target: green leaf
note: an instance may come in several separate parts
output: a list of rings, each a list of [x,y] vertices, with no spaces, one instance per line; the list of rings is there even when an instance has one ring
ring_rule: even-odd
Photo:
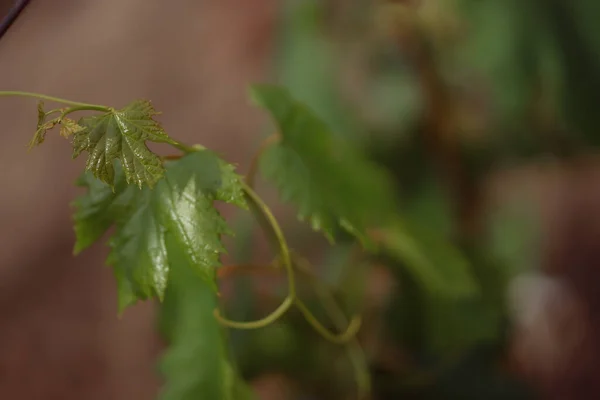
[[[246,208],[240,177],[234,172],[233,168],[207,149],[189,154],[181,159],[168,164],[165,176],[154,188],[145,187],[140,190],[132,185],[128,185],[119,165],[115,165],[115,190],[93,177],[91,173],[86,173],[77,183],[88,188],[88,193],[75,201],[75,230],[77,237],[75,248],[76,253],[90,246],[114,224],[116,229],[109,242],[112,249],[107,262],[113,266],[119,287],[119,306],[121,310],[136,300],[157,296],[162,299],[167,286],[169,269],[173,264],[164,238],[167,232],[174,238],[199,276],[214,286],[214,269],[220,265],[219,257],[225,250],[221,242],[221,234],[232,234],[225,221],[214,206],[214,201],[218,200]]]
[[[171,163],[169,167],[168,180],[174,185],[180,187],[186,186],[192,181],[201,190],[217,200],[232,204],[245,209],[248,208],[245,198],[244,191],[241,182],[241,177],[235,171],[235,166],[224,161],[213,152],[206,150],[202,150],[190,154],[175,162]]]
[[[113,161],[119,159],[123,166],[127,183],[133,183],[140,187],[145,184],[151,187],[163,176],[164,170],[160,158],[148,149],[145,141],[169,143],[173,141],[153,117],[157,114],[150,102],[143,100],[137,100],[121,110],[115,110],[99,115],[84,117],[78,123],[84,128],[73,133],[73,158],[77,157],[84,151],[89,152],[85,170],[91,171],[94,176],[113,186],[115,173]]]
[[[146,299],[156,295],[162,300],[166,288],[169,268],[168,256],[165,241],[166,228],[161,222],[161,205],[158,198],[149,190],[142,190],[134,197],[135,206],[124,222],[118,222],[117,232],[111,237],[110,242],[112,249],[107,261],[115,270],[120,290],[123,284],[120,279],[129,280],[131,291],[128,287],[126,294],[119,293],[119,302],[121,310],[128,305],[125,301],[132,298],[130,291],[139,299]]]
[[[161,312],[161,318],[168,318],[169,324],[165,326],[165,335],[170,345],[161,362],[160,368],[166,381],[159,400],[192,400],[203,399],[226,400],[243,400],[252,398],[250,391],[236,374],[229,359],[223,330],[212,313],[218,305],[216,295],[209,284],[195,275],[184,250],[177,238],[167,234],[166,242],[173,265],[169,275],[169,284]]]
[[[349,142],[333,135],[325,124],[303,104],[293,99],[287,90],[275,86],[265,85],[257,85],[252,88],[251,95],[256,103],[270,112],[281,135],[281,141],[267,149],[261,160],[260,166],[264,176],[275,184],[279,190],[284,201],[295,203],[298,207],[299,217],[310,221],[315,230],[321,230],[332,241],[336,229],[343,228],[366,243],[367,229],[383,223],[394,213],[397,199],[392,182],[385,170],[369,160]]]

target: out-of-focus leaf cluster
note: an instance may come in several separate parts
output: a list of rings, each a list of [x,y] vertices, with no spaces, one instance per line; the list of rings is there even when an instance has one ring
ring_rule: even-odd
[[[485,178],[506,167],[585,153],[598,144],[594,109],[600,90],[600,9],[595,1],[566,2],[559,0],[425,0],[417,2],[324,2],[287,0],[284,6],[280,27],[278,61],[278,82],[325,123],[334,136],[360,149],[363,156],[387,169],[402,200],[396,204],[397,219],[384,230],[386,245],[375,261],[385,264],[396,285],[386,309],[386,329],[383,335],[401,349],[402,356],[410,360],[397,370],[376,373],[381,392],[397,396],[410,393],[434,394],[440,398],[517,398],[527,392],[513,380],[496,371],[494,365],[504,356],[507,322],[504,297],[507,283],[516,274],[536,263],[536,210],[527,209],[524,202],[478,216],[479,234],[466,240],[457,233],[463,222],[455,207],[454,193],[444,173],[454,167],[431,151],[431,129],[451,133],[445,139],[455,147],[458,161],[465,168],[467,181],[485,185]],[[424,372],[428,379],[416,386],[407,383]],[[280,163],[267,158],[263,161],[275,169]],[[353,241],[349,237],[337,243],[344,247]],[[346,276],[352,262],[337,275]],[[431,102],[445,101],[445,108]],[[441,117],[431,110],[445,110]]]

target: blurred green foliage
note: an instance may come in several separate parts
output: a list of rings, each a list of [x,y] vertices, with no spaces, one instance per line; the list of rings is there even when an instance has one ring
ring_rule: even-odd
[[[563,1],[559,0],[426,0],[413,4],[359,1],[347,2],[286,0],[281,8],[275,67],[276,80],[326,124],[329,131],[359,150],[362,156],[388,170],[394,180],[393,189],[402,195],[387,229],[383,231],[384,250],[366,260],[353,255],[353,237],[344,235],[331,250],[320,249],[319,273],[340,290],[350,311],[368,306],[365,285],[374,269],[383,266],[393,281],[391,296],[384,305],[382,331],[374,328],[384,350],[397,355],[397,366],[384,365],[375,351],[368,355],[374,382],[374,399],[509,399],[532,398],[530,390],[503,366],[507,356],[507,342],[510,326],[505,303],[506,287],[514,276],[538,265],[540,216],[526,193],[507,194],[495,208],[485,209],[481,196],[489,177],[508,168],[530,165],[545,159],[565,159],[590,152],[599,144],[594,109],[600,98],[600,3],[594,0]],[[293,315],[268,330],[241,356],[244,373],[251,375],[270,370],[283,370],[303,387],[312,387],[316,398],[345,399],[352,392],[346,376],[323,362],[319,354],[340,351],[327,348]],[[455,186],[464,183],[475,192],[470,216],[475,220],[475,233],[468,230],[460,205],[471,192]],[[296,138],[317,146],[321,129],[303,128]],[[315,166],[312,172],[333,179],[326,164]],[[283,172],[268,169],[282,164],[263,159],[268,176]],[[342,197],[350,194],[332,180],[330,189]],[[280,186],[298,180],[287,177],[280,177]],[[327,391],[325,382],[340,390]],[[347,175],[360,176],[348,166]],[[260,367],[252,360],[261,356]],[[289,154],[280,156],[291,162]]]

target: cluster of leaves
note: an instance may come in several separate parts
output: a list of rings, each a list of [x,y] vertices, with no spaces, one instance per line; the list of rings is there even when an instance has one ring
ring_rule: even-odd
[[[140,300],[156,297],[161,301],[169,322],[164,333],[172,344],[162,364],[167,383],[163,394],[165,399],[179,399],[202,395],[211,398],[246,398],[247,390],[239,380],[231,364],[222,330],[212,312],[217,308],[216,270],[220,265],[220,256],[225,250],[220,237],[232,233],[213,203],[220,201],[246,209],[245,185],[232,166],[207,149],[182,145],[169,137],[154,119],[156,113],[148,101],[136,101],[121,110],[87,105],[46,112],[40,104],[38,128],[32,144],[42,143],[48,130],[60,124],[62,135],[72,138],[74,158],[87,151],[86,170],[76,183],[88,190],[74,202],[75,254],[79,253],[100,239],[110,228],[114,228],[109,240],[110,252],[106,263],[112,266],[117,281],[120,311]],[[473,284],[460,258],[449,250],[444,261],[457,271],[438,270],[439,261],[430,259],[426,246],[436,246],[440,243],[411,241],[412,233],[398,216],[398,201],[391,176],[350,142],[332,133],[328,127],[314,112],[284,89],[270,85],[257,85],[252,88],[252,99],[272,116],[281,137],[261,155],[260,166],[264,176],[275,184],[284,200],[296,204],[299,218],[309,220],[313,228],[320,231],[333,242],[342,229],[358,238],[367,250],[375,252],[382,250],[404,260],[417,281],[432,293],[446,290],[471,293]],[[185,154],[175,159],[164,160],[146,148],[146,141],[163,142],[185,150]],[[102,111],[99,115],[84,117],[76,122],[65,117],[70,113],[83,110]],[[59,117],[46,122],[46,116],[59,111]]]
[[[78,184],[88,189],[87,194],[76,201],[75,230],[77,237],[75,248],[76,253],[88,247],[104,234],[110,226],[115,225],[117,229],[110,240],[111,252],[107,262],[114,267],[119,287],[119,302],[121,310],[139,299],[145,299],[155,295],[162,299],[167,287],[169,270],[173,267],[170,255],[171,251],[182,251],[199,276],[214,287],[215,268],[219,266],[219,256],[224,250],[220,237],[230,232],[225,221],[214,206],[214,201],[221,201],[247,208],[239,177],[232,168],[207,149],[184,155],[180,160],[169,162],[166,166],[165,176],[153,188],[145,187],[141,189],[128,185],[120,167],[116,166],[115,185],[112,189],[95,178],[88,172],[81,177]],[[171,246],[167,246],[167,236],[171,237]],[[172,250],[176,244],[179,250]]]
[[[524,2],[516,0],[434,0],[417,2],[386,2],[410,11],[428,8],[431,25],[414,35],[425,42],[433,60],[430,72],[449,89],[434,100],[450,95],[450,101],[457,110],[457,121],[439,120],[444,124],[457,123],[464,158],[475,181],[492,167],[513,164],[515,156],[521,156],[520,162],[535,162],[532,156],[585,154],[598,144],[595,110],[599,94],[600,36],[598,21],[600,2],[589,0],[568,3],[558,0]],[[435,360],[421,363],[432,367],[450,349],[475,349],[480,342],[499,344],[502,340],[503,292],[510,276],[538,264],[531,257],[537,246],[523,245],[530,241],[533,211],[526,218],[513,216],[514,224],[502,217],[479,221],[487,231],[503,230],[499,235],[477,237],[467,263],[450,245],[456,221],[447,206],[453,202],[446,193],[429,191],[442,180],[428,167],[436,155],[425,152],[420,140],[425,128],[388,116],[390,136],[380,135],[381,126],[369,122],[367,128],[375,144],[385,149],[375,155],[397,172],[395,184],[403,188],[402,212],[406,217],[400,229],[383,236],[398,262],[387,260],[401,287],[389,309],[387,321],[403,349],[419,360]],[[281,75],[303,90],[303,98],[327,120],[334,120],[348,93],[337,97],[335,106],[325,105],[323,99],[331,99],[329,86],[339,82],[343,67],[314,71],[315,65],[330,65],[332,52],[307,52],[309,42],[314,50],[333,47],[331,37],[324,34],[340,30],[323,24],[322,19],[305,11],[317,3],[308,1],[301,4],[292,0],[285,3],[296,6],[295,17],[286,22],[286,34],[294,37],[282,52]],[[383,115],[387,107],[399,107],[398,96],[408,95],[414,122],[424,118],[413,106],[422,100],[418,68],[412,68],[414,42],[403,48],[405,42],[395,36],[383,43],[366,44],[370,71],[368,88],[357,96],[366,103],[378,105],[368,91],[383,86],[397,97],[385,99],[378,111]],[[474,280],[480,288],[480,296],[466,300],[439,296],[452,286],[464,295]],[[464,386],[460,393],[468,390],[475,375],[488,368],[480,367],[490,359],[473,363],[469,372],[452,386]],[[338,15],[362,2],[356,2],[337,8],[337,2],[322,2],[321,10],[336,8],[329,15]],[[456,17],[458,35],[452,35],[445,22]],[[319,81],[328,85],[304,85],[317,72]],[[392,87],[388,78],[390,70],[402,87]],[[429,28],[445,33],[438,43]],[[420,275],[427,284],[421,287],[412,280]],[[404,331],[413,329],[412,340],[405,340]],[[490,252],[490,247],[505,253],[500,258]],[[343,36],[340,46],[356,41]],[[384,60],[383,67],[376,66],[377,54]],[[298,63],[301,58],[311,57],[312,63]],[[412,247],[426,250],[411,255]],[[352,94],[361,81],[352,82]],[[470,393],[468,398],[487,397]],[[417,96],[409,98],[416,85]],[[397,29],[407,32],[406,23]],[[302,48],[291,43],[306,44]],[[393,117],[401,114],[394,109]]]
[[[288,90],[278,87],[261,85],[253,87],[252,96],[255,102],[269,111],[281,136],[280,140],[268,148],[261,158],[261,168],[263,175],[277,187],[283,200],[296,204],[299,217],[310,221],[314,229],[321,230],[333,243],[336,232],[341,228],[358,238],[367,250],[374,253],[382,251],[405,263],[408,270],[425,290],[435,295],[468,296],[477,292],[477,286],[470,273],[468,263],[462,255],[442,238],[412,227],[400,215],[399,204],[393,180],[387,171],[369,158],[351,142],[331,132],[326,124],[303,103],[292,97]]]
[[[38,103],[38,117],[37,130],[30,144],[30,148],[44,142],[48,130],[60,125],[60,135],[67,138],[72,136],[73,158],[77,157],[84,151],[88,153],[86,168],[97,178],[114,188],[115,182],[115,173],[114,160],[120,160],[127,184],[135,184],[140,188],[144,185],[152,187],[165,175],[162,160],[146,146],[146,141],[178,145],[176,141],[170,138],[154,117],[158,114],[148,100],[138,100],[119,110],[103,106],[85,105],[68,108],[45,111],[43,102]],[[67,117],[71,113],[84,110],[103,111],[101,114],[84,117],[77,122]],[[58,117],[48,120],[48,116],[60,112]]]
[[[49,120],[46,118],[53,113],[51,112],[46,112],[44,108],[44,102],[40,101],[38,104],[38,112],[37,129],[35,134],[29,145],[30,148],[41,144],[44,142],[47,132],[59,124],[60,128],[60,135],[66,138],[84,129],[83,127],[77,124],[77,122],[63,115]]]
[[[447,369],[446,361],[455,361],[481,344],[498,343],[502,340],[503,306],[502,292],[510,269],[480,248],[472,252],[454,245],[457,221],[445,184],[431,167],[434,156],[424,149],[423,114],[428,110],[418,69],[414,64],[415,38],[422,39],[434,62],[430,70],[451,88],[459,87],[461,96],[477,91],[481,82],[470,74],[477,61],[482,68],[489,67],[494,74],[491,81],[504,97],[494,94],[491,100],[500,102],[504,112],[514,111],[515,105],[532,105],[518,92],[538,85],[535,79],[510,82],[512,72],[523,67],[523,62],[503,57],[523,43],[515,39],[523,30],[515,30],[511,15],[518,16],[517,1],[487,0],[424,1],[414,6],[396,2],[381,3],[402,9],[406,18],[419,18],[421,13],[429,13],[427,23],[406,20],[391,29],[382,29],[372,17],[380,5],[359,1],[340,6],[333,2],[287,0],[284,5],[285,17],[281,23],[278,79],[292,89],[293,95],[336,131],[333,136],[345,145],[357,143],[362,159],[366,153],[377,170],[383,164],[393,175],[388,188],[402,188],[402,202],[394,201],[394,213],[385,225],[369,233],[369,239],[375,239],[381,260],[398,285],[386,313],[387,336],[416,363],[407,366],[399,375],[418,373],[422,369]],[[458,119],[468,118],[464,137],[481,141],[482,135],[466,135],[487,115],[487,101],[469,102],[478,108],[471,114],[459,114]],[[271,166],[267,151],[261,171],[283,190],[290,190],[291,184],[285,183],[274,156]],[[536,55],[529,58],[543,67],[547,73],[555,71],[552,52],[531,46],[523,54]],[[482,10],[479,14],[469,16],[465,29],[456,31],[468,35],[452,35],[447,22],[455,24],[458,3],[466,11]],[[413,395],[412,388],[404,388],[397,370],[388,383],[399,391],[387,397]],[[326,272],[331,277],[356,274],[356,265],[349,264],[333,272]],[[396,36],[409,30],[412,22],[421,28],[410,40]],[[465,155],[484,158],[481,146],[465,148]],[[435,43],[428,30],[432,23],[439,34],[440,43]],[[456,40],[459,36],[470,42],[457,53]],[[479,360],[480,364],[468,367],[478,371],[488,370],[479,366],[489,360]],[[311,176],[306,168],[298,169],[296,175]],[[463,98],[450,98],[458,107],[462,107]],[[505,113],[503,123],[517,120]],[[344,76],[350,76],[354,79],[345,87]],[[519,231],[512,231],[512,237],[522,237]],[[486,20],[477,20],[491,9]],[[315,61],[310,63],[297,62],[308,58]],[[497,119],[492,122],[494,128],[500,127]],[[532,29],[539,25],[528,20]],[[530,41],[538,40],[538,36],[529,36]],[[389,17],[390,11],[385,9],[381,12]],[[433,378],[426,386],[437,384]],[[489,238],[480,236],[481,244]],[[336,60],[335,53],[344,54]],[[523,141],[526,135],[516,135]],[[452,121],[440,120],[443,125]]]
[[[486,134],[490,144],[503,151],[498,156],[514,155],[525,156],[551,151],[563,156],[589,145],[598,146],[595,112],[589,112],[588,104],[597,104],[600,82],[597,72],[600,62],[600,32],[596,23],[600,10],[598,3],[593,0],[585,0],[567,4],[559,0],[521,2],[517,0],[502,1],[494,0],[475,1],[471,0],[454,0],[454,8],[469,34],[454,47],[439,56],[455,77],[454,84],[474,86],[473,81],[478,82],[489,95],[488,104],[483,114],[487,114]]]
[[[189,264],[194,266],[196,273],[215,289],[214,272],[219,263],[219,255],[224,251],[220,235],[231,233],[225,221],[214,206],[214,201],[222,201],[247,209],[240,176],[236,174],[233,166],[225,162],[214,153],[204,148],[189,152],[177,160],[165,162],[147,148],[146,141],[176,144],[153,117],[158,114],[147,100],[137,100],[121,110],[95,106],[91,107],[82,106],[58,110],[60,117],[46,121],[46,117],[57,110],[45,112],[41,103],[38,108],[38,128],[31,145],[42,143],[48,130],[60,124],[62,136],[72,136],[73,158],[86,151],[88,155],[86,170],[76,184],[87,188],[87,193],[74,202],[75,212],[76,254],[92,245],[112,226],[116,228],[110,240],[111,252],[107,262],[114,267],[119,287],[119,304],[121,310],[138,300],[156,296],[163,300],[171,267],[170,251],[180,251],[187,255]],[[101,114],[84,117],[77,122],[64,117],[71,112],[98,108],[107,110]]]
[[[74,201],[75,255],[84,250],[101,238],[110,228],[115,227],[109,241],[111,249],[107,262],[113,269],[118,288],[118,302],[120,311],[140,300],[156,297],[163,303],[163,313],[168,315],[169,323],[164,333],[171,345],[161,364],[167,383],[161,395],[165,400],[204,397],[218,399],[237,399],[250,398],[249,391],[237,376],[230,361],[223,333],[213,314],[217,304],[216,268],[220,265],[218,256],[225,251],[220,236],[232,233],[214,205],[215,200],[247,208],[240,176],[236,174],[234,167],[207,149],[196,149],[176,160],[164,161],[146,147],[145,141],[175,143],[153,118],[157,114],[148,101],[139,100],[120,110],[108,109],[100,114],[82,118],[76,122],[64,116],[71,112],[95,108],[81,106],[59,110],[59,117],[46,121],[47,115],[55,111],[45,112],[40,103],[38,129],[30,145],[42,144],[48,130],[60,124],[62,136],[72,137],[74,158],[84,151],[89,153],[85,171],[76,183],[86,189],[86,193]]]
[[[76,254],[89,247],[112,228],[108,263],[113,268],[118,287],[120,311],[139,300],[159,298],[167,322],[164,333],[171,345],[161,365],[167,381],[162,395],[164,399],[201,398],[245,399],[251,396],[235,372],[224,335],[212,312],[218,307],[216,273],[224,247],[220,238],[232,232],[213,204],[218,201],[247,209],[244,184],[233,167],[208,149],[187,147],[168,136],[154,117],[158,114],[149,101],[139,100],[121,109],[69,102],[73,107],[45,111],[43,103],[39,103],[37,131],[29,146],[43,143],[48,131],[59,126],[61,135],[72,140],[74,158],[87,152],[86,172],[76,182],[88,191],[75,201]],[[360,241],[365,249],[386,259],[403,287],[392,307],[404,330],[415,328],[416,334],[402,331],[403,341],[426,356],[496,338],[500,330],[501,308],[497,303],[505,276],[495,273],[499,270],[476,254],[468,258],[452,245],[444,225],[450,224],[443,194],[426,191],[435,181],[427,172],[418,172],[419,188],[408,187],[401,206],[395,188],[404,177],[393,176],[353,141],[363,128],[337,94],[334,76],[338,71],[330,44],[321,38],[322,7],[316,2],[293,3],[283,40],[282,80],[292,91],[269,85],[254,86],[251,99],[272,116],[279,139],[262,153],[259,166],[263,176],[277,187],[283,200],[297,205],[299,218],[307,221],[333,243],[348,233]],[[532,147],[532,135],[520,135],[529,125],[529,107],[542,93],[544,107],[562,111],[555,118],[580,135],[569,139],[577,144],[581,138],[596,144],[595,116],[580,105],[595,104],[600,80],[589,70],[600,64],[595,19],[599,6],[583,1],[569,8],[559,0],[523,2],[490,0],[455,0],[469,23],[470,35],[457,54],[453,50],[451,64],[466,73],[447,76],[471,80],[474,71],[489,78],[496,114],[486,129],[518,133],[509,137],[511,146]],[[416,115],[417,96],[406,88],[411,77],[405,64],[384,62],[394,71],[371,86],[387,88],[376,94],[376,107],[390,103],[390,82],[401,82]],[[166,160],[149,150],[145,142],[166,143],[185,152],[179,159]],[[410,131],[401,120],[386,114],[400,114],[397,108],[385,113],[385,129]],[[75,120],[67,117],[75,111],[95,111],[100,113]],[[392,145],[397,165],[401,153]],[[297,62],[309,58],[320,61],[311,63]]]

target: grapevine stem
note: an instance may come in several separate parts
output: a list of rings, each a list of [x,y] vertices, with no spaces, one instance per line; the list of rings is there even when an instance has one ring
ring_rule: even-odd
[[[290,251],[285,238],[279,224],[270,209],[252,188],[248,185],[242,182],[243,188],[249,200],[261,210],[262,214],[269,223],[273,234],[278,243],[282,263],[287,273],[288,280],[289,294],[288,296],[293,300],[296,296],[294,271],[292,265]]]
[[[260,212],[262,217],[268,222],[270,229],[278,245],[282,264],[284,265],[287,274],[288,282],[288,294],[278,308],[266,317],[256,321],[244,322],[240,322],[229,320],[221,316],[218,310],[214,311],[215,316],[223,325],[234,328],[241,329],[256,329],[264,327],[274,322],[286,313],[296,300],[296,293],[294,272],[291,261],[290,251],[282,231],[276,219],[270,209],[252,188],[246,184],[242,182],[243,188],[246,196]]]
[[[296,306],[300,311],[311,326],[321,335],[327,340],[333,343],[343,344],[354,338],[359,329],[362,322],[360,316],[354,316],[351,320],[346,330],[340,334],[334,334],[321,324],[304,303],[298,298],[296,298],[295,303]]]
[[[76,107],[81,107],[81,109],[108,112],[111,110],[110,108],[105,106],[86,103],[73,101],[52,96],[41,94],[28,92],[18,91],[0,91],[0,96],[14,96],[27,97],[41,99],[69,105]]]
[[[70,114],[74,112],[81,111],[95,111],[110,112],[111,110],[110,108],[106,107],[98,106],[100,107],[92,107],[85,105],[81,105],[83,106],[77,106],[68,108],[63,111],[62,112],[60,118],[63,118]],[[54,112],[55,112],[55,110],[51,110],[46,114],[50,114]]]
[[[294,267],[307,276],[314,282],[316,294],[321,299],[323,307],[334,323],[339,331],[349,324],[347,319],[329,287],[323,282],[316,278],[313,274],[309,262],[299,257],[295,256],[293,260]],[[358,399],[363,399],[367,397],[371,390],[371,379],[365,353],[355,336],[346,345],[346,350],[350,361],[355,371],[358,395]]]
[[[246,330],[263,328],[273,323],[287,312],[293,304],[293,299],[288,295],[275,311],[274,311],[264,318],[258,320],[246,322],[242,322],[229,320],[221,316],[219,310],[215,308],[214,314],[217,320],[223,325],[231,328],[240,329],[246,329]]]
[[[335,289],[316,277],[308,261],[298,256],[292,255],[293,268],[309,279],[314,286],[315,293],[319,298],[324,309],[338,330],[346,329],[346,331],[356,330],[356,328],[350,328],[347,318],[336,300],[334,293]],[[363,400],[367,397],[371,390],[371,378],[367,364],[366,356],[360,344],[354,335],[349,335],[348,341],[345,345],[346,352],[355,374],[358,394],[358,399]],[[225,277],[231,274],[243,273],[258,274],[274,272],[273,267],[276,265],[259,265],[247,264],[237,265],[238,264],[225,266],[219,269],[218,273],[221,278]]]

